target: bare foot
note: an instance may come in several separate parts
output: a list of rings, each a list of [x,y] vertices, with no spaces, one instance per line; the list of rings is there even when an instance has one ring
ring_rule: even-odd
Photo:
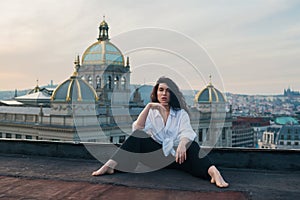
[[[114,160],[108,160],[101,168],[96,171],[95,171],[91,174],[94,176],[98,176],[106,174],[112,174],[114,173],[114,169],[117,164]]]
[[[211,177],[211,183],[217,184],[216,185],[217,187],[224,188],[229,186],[230,185],[226,182],[224,180],[217,168],[215,166],[211,166],[208,170],[208,172]]]

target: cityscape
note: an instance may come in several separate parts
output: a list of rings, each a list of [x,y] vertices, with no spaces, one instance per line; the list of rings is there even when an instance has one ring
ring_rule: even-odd
[[[7,199],[184,199],[298,199],[300,174],[300,129],[299,36],[299,2],[291,0],[273,1],[218,1],[214,2],[196,1],[131,2],[100,1],[64,0],[59,2],[30,0],[26,2],[14,0],[0,2],[4,9],[0,16],[0,23],[3,30],[0,35],[0,198]],[[210,165],[218,169],[229,186],[222,189],[207,170],[208,177],[190,176],[187,172],[174,169],[169,164],[154,169],[143,162],[144,153],[138,155],[139,161],[135,169],[125,174],[112,166],[112,173],[95,176],[91,174],[109,160],[131,135],[134,129],[133,123],[151,100],[150,95],[156,80],[161,76],[169,77],[177,83],[187,104],[188,121],[196,135],[195,141],[199,146],[198,158],[208,158]],[[179,148],[173,144],[175,140],[170,143],[176,152]],[[126,162],[134,162],[128,158],[124,156]],[[186,146],[186,155],[191,150]]]
[[[143,108],[149,101],[149,96],[152,85],[131,85],[129,72],[135,72],[131,68],[129,57],[125,58],[117,46],[110,41],[109,34],[109,26],[104,17],[100,24],[98,41],[89,46],[85,51],[82,57],[78,55],[74,62],[74,71],[70,78],[55,86],[52,80],[46,87],[40,87],[38,82],[30,90],[19,93],[17,88],[14,92],[14,96],[10,98],[4,95],[11,95],[13,91],[2,93],[4,97],[0,102],[1,106],[0,113],[1,124],[0,129],[0,137],[10,139],[30,139],[39,140],[96,142],[120,144],[130,135],[132,122],[136,119]],[[283,94],[273,95],[242,95],[222,92],[214,86],[211,75],[208,84],[197,91],[183,91],[186,95],[185,97],[190,109],[192,126],[197,135],[197,142],[201,145],[205,145],[217,147],[239,147],[277,149],[299,149],[300,119],[300,96],[299,91],[294,91],[289,88],[283,90]],[[224,113],[218,119],[214,119],[214,113]],[[76,124],[77,118],[83,118],[84,124]],[[89,132],[78,130],[78,126],[84,126]],[[213,120],[219,120],[219,124],[212,124]],[[97,128],[90,128],[99,126],[101,133],[97,133]],[[11,126],[18,123],[15,129]],[[211,129],[215,125],[219,129]],[[51,127],[59,128],[59,132]],[[75,103],[80,103],[78,109]],[[85,109],[91,110],[90,114]],[[131,114],[126,116],[126,112]],[[28,128],[29,123],[32,127]]]

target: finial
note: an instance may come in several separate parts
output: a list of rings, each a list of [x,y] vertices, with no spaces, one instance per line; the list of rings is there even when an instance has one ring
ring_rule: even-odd
[[[127,57],[126,66],[129,66],[130,64],[128,55]]]
[[[75,64],[76,66],[80,66],[80,56],[78,54],[75,59],[74,65]]]
[[[77,76],[78,75],[78,71],[80,67],[80,59],[78,54],[77,57],[76,57],[74,62],[75,66],[74,65],[75,70],[73,74],[73,76]]]
[[[212,85],[212,77],[210,73],[209,78],[209,85]]]
[[[103,15],[103,19],[101,23],[100,22],[99,31],[99,37],[97,39],[98,41],[102,41],[109,40],[108,31],[109,28],[107,22],[105,20],[105,15]]]
[[[38,83],[39,81],[37,77],[36,84],[37,82],[36,86],[38,86]]]

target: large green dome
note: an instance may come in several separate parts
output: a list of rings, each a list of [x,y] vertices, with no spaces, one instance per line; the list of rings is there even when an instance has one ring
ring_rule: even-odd
[[[99,34],[98,41],[94,43],[90,46],[87,48],[82,57],[82,62],[81,62],[83,66],[90,65],[119,65],[124,66],[124,58],[120,50],[113,44],[109,41],[109,36],[108,31],[109,27],[106,21],[103,19],[104,20],[100,23],[99,30]]]
[[[82,65],[100,65],[104,64],[111,65],[111,64],[116,65],[120,65],[124,66],[124,60],[123,56],[121,52],[117,47],[107,40],[99,40],[86,49],[82,57]]]

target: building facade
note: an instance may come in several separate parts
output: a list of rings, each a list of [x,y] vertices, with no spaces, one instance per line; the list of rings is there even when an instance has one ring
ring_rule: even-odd
[[[129,57],[125,63],[124,57],[119,49],[109,41],[108,30],[108,24],[103,20],[100,24],[98,41],[88,47],[85,51],[81,59],[81,64],[79,55],[74,63],[75,67],[74,73],[67,79],[57,86],[54,91],[48,94],[48,90],[43,90],[37,86],[25,96],[14,98],[24,102],[18,106],[1,106],[0,113],[0,138],[49,140],[60,141],[110,142],[115,143],[122,143],[131,131],[131,127],[132,121],[136,119],[142,108],[142,102],[137,90],[131,100],[130,93],[130,76]]]
[[[226,110],[226,100],[224,95],[209,82],[208,86],[203,89],[196,94],[194,102],[194,105],[191,110],[191,122],[194,129],[198,136],[197,141],[198,139],[199,144],[204,146],[227,147],[232,147],[232,120],[231,113]]]
[[[298,124],[287,124],[289,123],[282,125],[273,125],[268,128],[263,134],[262,140],[257,144],[259,144],[259,148],[268,149],[300,149],[300,125]]]
[[[251,148],[255,147],[255,135],[254,130],[248,122],[241,120],[233,120],[232,125],[232,147],[247,147]]]

